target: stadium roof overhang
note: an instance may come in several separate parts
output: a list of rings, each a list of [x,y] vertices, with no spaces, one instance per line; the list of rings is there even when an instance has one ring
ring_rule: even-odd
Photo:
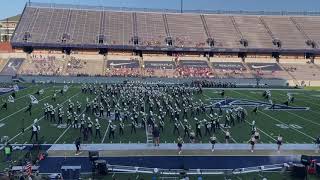
[[[20,48],[31,47],[37,49],[61,49],[65,48],[76,49],[81,49],[86,50],[91,49],[95,49],[98,51],[99,49],[120,50],[144,51],[148,51],[179,52],[199,52],[199,53],[203,52],[224,53],[236,53],[240,52],[253,53],[271,53],[276,52],[283,53],[302,54],[307,53],[320,54],[320,49],[289,49],[279,48],[281,49],[275,48],[252,48],[248,47],[246,48],[224,48],[210,47],[204,48],[182,47],[161,47],[139,46],[119,45],[115,45],[85,44],[74,44],[52,43],[44,43],[22,42],[16,42],[12,41],[11,43],[13,48]]]

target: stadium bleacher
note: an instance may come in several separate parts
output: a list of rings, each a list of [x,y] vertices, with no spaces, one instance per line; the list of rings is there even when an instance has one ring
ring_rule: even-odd
[[[102,47],[107,47],[115,49],[120,49],[131,48],[135,46],[147,48],[148,47],[154,47],[159,49],[170,46],[183,50],[186,48],[204,49],[213,46],[217,48],[230,49],[234,52],[240,51],[241,48],[256,50],[259,49],[273,51],[274,49],[289,50],[307,50],[314,49],[310,42],[319,43],[319,33],[316,31],[320,17],[316,16],[309,17],[289,16],[220,15],[212,14],[208,14],[186,13],[182,14],[176,13],[152,12],[117,11],[98,9],[97,10],[83,7],[62,7],[64,6],[51,7],[46,4],[38,5],[37,3],[34,7],[32,3],[27,5],[25,9],[12,41],[13,47],[23,47],[28,44],[37,47],[62,47],[66,46],[87,49]]]
[[[289,14],[269,15],[264,14],[260,15],[226,14],[194,13],[190,12],[182,13],[167,11],[153,11],[113,9],[84,6],[60,5],[51,6],[44,3],[27,3],[20,22],[12,39],[12,45],[16,52],[23,52],[23,48],[33,47],[35,49],[41,49],[41,54],[49,54],[54,49],[57,62],[38,62],[27,58],[27,62],[19,69],[19,74],[37,75],[41,74],[51,75],[94,76],[112,76],[139,77],[143,76],[162,77],[245,78],[254,78],[258,76],[264,78],[303,79],[307,77],[315,81],[319,80],[316,75],[319,68],[315,65],[310,74],[305,77],[299,73],[300,67],[297,71],[291,72],[295,67],[295,61],[299,61],[307,56],[316,57],[319,50],[318,46],[320,38],[320,34],[317,30],[320,20],[320,16],[305,16]],[[292,55],[293,59],[287,62],[286,55]],[[68,54],[61,59],[61,50]],[[97,56],[95,57],[87,58],[86,53]],[[318,60],[310,60],[310,61],[317,64]],[[102,52],[103,56],[99,56],[98,52]],[[312,67],[306,65],[306,69]]]
[[[281,41],[281,48],[288,49],[308,49],[310,48],[306,43],[307,40],[302,34],[296,27],[292,21],[291,22],[290,17],[282,16],[284,17],[276,16],[266,16],[261,18],[263,18],[263,19],[266,23],[268,27],[271,31],[275,37]],[[319,17],[314,17],[317,18]]]
[[[18,26],[12,39],[12,46],[0,46],[0,82],[25,82],[27,87],[25,91],[17,92],[18,100],[14,108],[8,93],[9,109],[4,98],[3,111],[0,125],[3,135],[7,136],[10,142],[28,149],[42,143],[39,147],[47,147],[45,163],[39,171],[50,173],[60,172],[62,163],[76,162],[77,166],[81,165],[82,173],[90,172],[96,162],[89,162],[91,151],[97,151],[102,161],[120,163],[124,169],[132,175],[140,176],[139,161],[153,167],[148,170],[141,168],[141,174],[149,172],[153,175],[162,174],[161,165],[155,164],[159,160],[170,169],[183,167],[184,174],[187,168],[183,165],[187,160],[190,166],[188,171],[198,175],[202,174],[202,169],[190,169],[191,165],[195,168],[219,168],[229,175],[223,166],[230,168],[230,172],[241,166],[240,172],[244,171],[244,164],[251,168],[253,163],[259,171],[264,169],[264,163],[283,157],[287,162],[289,154],[296,162],[298,153],[314,154],[314,141],[318,134],[313,125],[318,125],[316,117],[316,101],[320,96],[318,91],[303,90],[300,86],[320,86],[319,44],[320,40],[320,16],[300,16],[291,14],[267,15],[222,14],[160,11],[146,11],[115,9],[100,7],[81,6],[34,3],[27,3]],[[34,106],[33,114],[27,108],[31,98],[31,105],[36,98],[39,105]],[[74,153],[76,141],[81,141],[81,152]],[[228,163],[211,163],[215,156]],[[161,146],[157,145],[158,131],[161,126]],[[241,157],[242,163],[230,163],[234,157]],[[201,165],[196,163],[202,155],[206,161]],[[149,162],[145,156],[158,156]],[[65,117],[66,110],[67,125],[59,118]],[[41,142],[37,140],[41,124],[41,135]],[[175,146],[183,146],[183,156],[179,157],[182,151]],[[285,160],[279,160],[282,169]],[[251,151],[247,142],[250,137]],[[33,134],[37,132],[35,142],[33,138]],[[39,122],[33,119],[39,115]],[[280,150],[280,142],[285,144]],[[72,115],[73,122],[68,123]],[[54,120],[58,116],[58,125]],[[29,111],[30,117],[24,116]],[[153,139],[156,145],[152,147]],[[115,169],[109,171],[121,171]]]
[[[140,43],[139,44],[147,46],[165,46],[166,42],[165,43],[165,38],[167,37],[165,29],[165,27],[162,15],[159,13],[151,14],[153,13],[136,13],[137,17],[137,34],[140,39]]]

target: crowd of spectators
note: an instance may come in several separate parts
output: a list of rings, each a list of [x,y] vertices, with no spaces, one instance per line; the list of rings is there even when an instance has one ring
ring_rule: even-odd
[[[179,77],[191,77],[208,78],[213,76],[213,74],[211,68],[207,67],[200,68],[186,67],[178,67],[176,70],[178,74]]]
[[[79,69],[83,68],[86,64],[86,61],[82,61],[81,59],[78,59],[74,57],[71,57],[69,61],[68,60],[67,68],[70,69]]]
[[[55,56],[49,56],[35,55],[31,55],[31,61],[27,66],[27,67],[22,69],[21,74],[34,75],[61,75],[63,67],[57,61]]]
[[[295,67],[286,67],[284,68],[286,71],[293,72],[294,72],[298,69]]]
[[[111,70],[107,71],[106,76],[113,77],[140,77],[141,75],[140,69],[138,68],[127,68],[121,67],[123,68],[117,68],[109,69]]]

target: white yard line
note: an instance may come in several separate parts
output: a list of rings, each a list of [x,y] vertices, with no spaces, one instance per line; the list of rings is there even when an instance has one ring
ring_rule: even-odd
[[[320,123],[315,122],[311,120],[305,118],[301,116],[291,112],[287,111],[286,112],[295,116],[306,121],[316,125],[320,126]]]
[[[70,124],[66,130],[65,128],[65,131],[55,140],[53,144],[56,144],[65,134],[71,127],[71,126]]]
[[[111,122],[109,122],[105,132],[103,138],[101,142],[101,144],[104,143],[106,137],[111,124]]]
[[[111,124],[110,120],[108,124],[108,125],[104,134],[103,139],[102,138],[101,144],[104,143],[106,137]],[[119,98],[118,99],[118,100],[116,104],[118,104],[121,98],[121,94]]]
[[[239,143],[234,139],[231,135],[231,140],[235,143]],[[220,125],[220,129],[225,133],[227,132],[222,128],[224,127]],[[210,120],[210,118],[206,113],[206,115]],[[230,134],[231,134],[231,133],[230,132]]]
[[[30,93],[28,94],[27,94],[16,99],[14,100],[16,101],[21,99],[27,96],[32,95],[35,93]],[[43,90],[49,89],[49,87],[45,88]],[[52,91],[52,90],[51,89],[51,91]],[[18,90],[18,92],[19,92],[19,91]]]
[[[290,128],[288,129],[292,129],[309,138],[313,140],[314,140],[316,139],[311,136],[297,129],[291,127],[287,124],[283,122],[278,119],[271,116],[261,111],[259,112],[265,115],[278,122],[286,125]]]
[[[10,117],[22,111],[28,107],[29,106],[26,106],[24,107],[18,111],[16,111],[16,112],[9,115],[1,119],[0,118],[0,122],[1,122]],[[47,96],[39,100],[39,102],[40,102],[50,97],[52,95],[48,95],[50,96]],[[49,91],[56,91],[53,89],[51,90]],[[33,94],[29,94],[27,95],[31,95]],[[50,88],[48,87],[49,88],[44,88],[46,89]],[[57,86],[52,86],[55,87]]]
[[[259,128],[256,129],[261,132],[267,136],[268,137],[275,141],[277,140],[270,135],[261,129]],[[249,124],[251,124],[246,120],[244,121]]]
[[[299,99],[294,100],[297,101],[308,103],[319,107],[320,107],[320,105],[319,104],[315,104],[315,103]],[[314,100],[315,97],[311,98],[310,97],[305,95],[306,94],[299,94],[295,96],[303,96],[304,98],[308,98]],[[272,92],[278,94],[277,95],[286,97],[286,100],[288,96],[280,93],[276,91],[274,92],[274,91]]]
[[[262,111],[259,111],[259,112],[280,123],[283,124],[287,125],[289,128],[294,130],[295,131],[296,131],[301,134],[313,140],[314,140],[316,139],[311,136],[297,129],[291,127],[286,123],[285,123],[278,119],[273,117]],[[258,99],[254,97],[248,96],[246,94],[240,93],[236,91],[232,90],[234,92],[240,94],[238,95],[242,95],[253,98],[257,100],[258,100]]]
[[[67,129],[57,138],[53,144],[56,144],[64,135],[72,126],[73,125],[69,125]],[[86,109],[84,107],[83,111],[77,116],[79,117],[84,113]],[[96,97],[98,97],[97,95]]]
[[[143,122],[145,123],[145,127],[146,139],[146,143],[148,143],[148,126],[147,121]],[[146,112],[146,104],[144,99],[144,112]]]
[[[10,92],[7,92],[1,95],[0,96],[0,97],[8,95],[10,95]],[[19,92],[28,90],[28,89],[32,87],[27,87],[29,88],[24,88],[24,89],[17,91]]]
[[[320,107],[320,105],[318,104],[313,103],[308,101],[300,100],[301,99],[297,100],[303,102],[307,103]],[[316,114],[319,114],[320,116],[320,113],[316,111],[311,110],[311,108],[308,110]],[[276,92],[278,95],[287,97],[287,96]],[[300,96],[308,97],[309,96],[301,95]],[[289,111],[285,111],[288,112],[289,114]],[[294,114],[293,112],[292,114]]]
[[[0,122],[1,122],[16,114],[26,109],[28,106],[26,106],[17,111],[1,119],[0,118]],[[40,102],[52,96],[50,95],[48,96],[46,96],[46,97],[39,100],[39,102]]]
[[[60,104],[63,105],[64,104],[74,97],[79,95],[81,93],[79,92],[77,93]],[[21,132],[17,134],[8,141],[9,142],[13,140],[22,134],[24,133]],[[26,129],[25,127],[25,131],[29,130],[32,126],[33,124],[34,123],[30,124]],[[38,121],[39,122],[45,117],[43,116],[39,118]],[[56,108],[58,107],[54,108],[54,109],[58,109]]]

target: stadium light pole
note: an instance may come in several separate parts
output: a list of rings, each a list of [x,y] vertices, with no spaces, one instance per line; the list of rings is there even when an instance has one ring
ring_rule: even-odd
[[[183,0],[180,0],[180,13],[183,13]]]

